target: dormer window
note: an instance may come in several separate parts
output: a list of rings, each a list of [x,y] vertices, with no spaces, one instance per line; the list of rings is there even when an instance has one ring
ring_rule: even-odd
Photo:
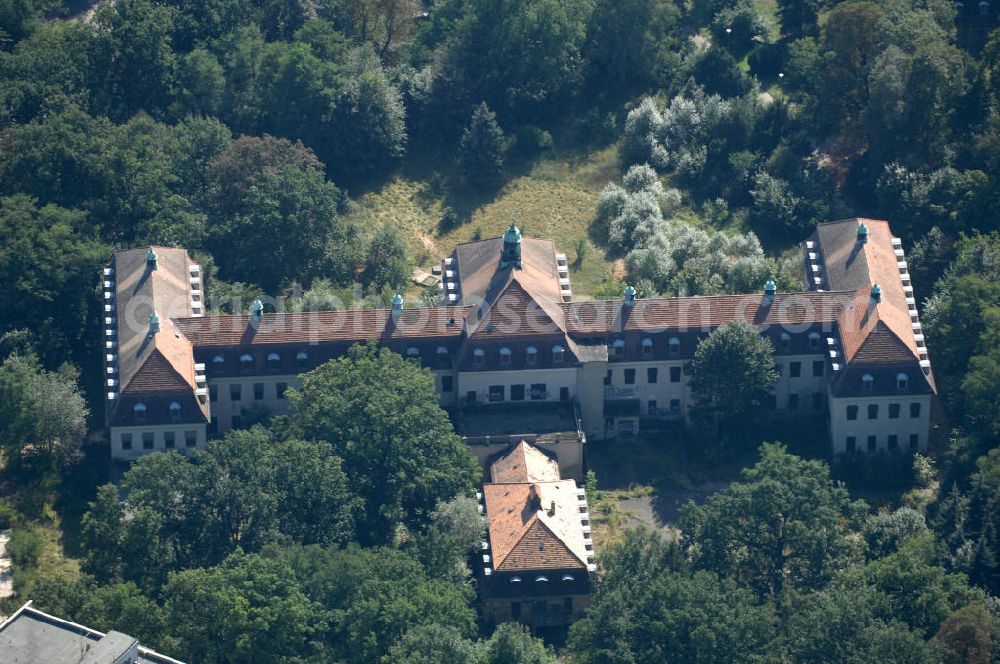
[[[180,402],[174,401],[169,404],[169,412],[170,418],[172,422],[176,422],[180,419],[181,407]]]
[[[418,348],[410,346],[406,350],[406,357],[410,359],[420,359],[420,352]]]
[[[615,339],[612,344],[613,354],[615,356],[623,356],[625,352],[625,347],[626,345],[624,339]]]
[[[215,355],[212,359],[212,363],[215,365],[220,365],[224,364],[225,360],[224,356],[220,355]]]
[[[555,345],[552,349],[552,358],[554,363],[562,363],[564,360],[565,349],[560,345]]]
[[[501,348],[499,353],[501,366],[509,366],[511,363],[512,352],[510,348],[504,347]]]
[[[143,403],[138,403],[134,405],[133,410],[135,421],[141,423],[146,421],[147,406]]]
[[[309,357],[307,352],[301,351],[296,354],[296,364],[297,368],[302,369],[306,367],[307,363]]]
[[[864,374],[862,377],[862,388],[864,392],[872,392],[874,385],[874,377],[870,374]]]
[[[671,337],[668,341],[668,351],[671,356],[678,356],[680,353],[680,339],[676,337]]]
[[[513,583],[520,583],[523,579],[519,576],[515,575],[510,578],[510,582]]]
[[[780,338],[780,348],[783,352],[789,350],[790,346],[790,342],[791,338],[789,334],[785,332],[782,332]]]
[[[473,351],[473,363],[475,367],[480,368],[484,366],[485,362],[485,352],[482,348],[478,348]]]
[[[815,350],[819,349],[821,336],[818,332],[815,332],[810,333],[808,338],[809,342],[809,347],[811,350]]]
[[[251,354],[245,353],[240,356],[241,367],[245,370],[252,368],[253,362],[253,358]]]
[[[534,365],[537,363],[538,355],[538,349],[533,346],[528,346],[526,349],[526,361],[528,365]]]
[[[571,583],[574,581],[574,577],[570,574],[564,574],[562,577],[562,581],[565,583]]]
[[[535,579],[536,584],[537,583],[546,583],[550,580],[544,575],[538,575]]]
[[[897,391],[907,391],[909,384],[909,379],[907,374],[902,372],[897,374],[896,380],[897,382]]]
[[[653,341],[650,337],[646,337],[641,341],[642,352],[643,356],[651,356],[653,352]]]
[[[277,352],[273,352],[268,354],[267,359],[268,365],[270,369],[274,369],[279,367],[280,363],[280,356]]]

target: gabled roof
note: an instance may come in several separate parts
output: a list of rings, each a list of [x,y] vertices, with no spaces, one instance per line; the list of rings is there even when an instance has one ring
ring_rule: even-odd
[[[798,325],[836,321],[853,299],[853,292],[813,292],[777,294],[773,302],[767,303],[761,294],[638,299],[632,308],[625,308],[622,300],[602,300],[562,304],[566,314],[568,330],[572,335],[606,334],[618,331],[636,330],[649,332],[667,330],[690,331],[709,330],[741,319],[755,325]]]
[[[586,568],[588,557],[581,524],[581,515],[576,483],[572,480],[510,484],[485,484],[483,490],[494,569],[499,572],[529,571]]]
[[[521,442],[506,452],[490,465],[490,476],[493,483],[526,483],[553,481],[558,481],[560,477],[558,462],[543,451],[525,441]]]
[[[565,332],[564,318],[561,308],[562,298],[554,243],[550,240],[524,238],[521,242],[521,268],[501,267],[500,260],[503,244],[501,237],[457,245],[454,253],[462,305],[477,307],[478,313],[467,320],[467,333],[471,336],[492,322],[495,328],[506,323],[507,334],[548,334]],[[529,324],[523,324],[525,317],[533,321]]]
[[[255,321],[251,315],[229,315],[178,319],[174,323],[197,348],[209,347],[294,344],[298,345],[334,341],[355,341],[424,338],[459,337],[462,333],[463,323],[469,312],[469,307],[419,307],[403,309],[395,320],[390,309],[353,310],[285,313],[265,313],[261,321]]]

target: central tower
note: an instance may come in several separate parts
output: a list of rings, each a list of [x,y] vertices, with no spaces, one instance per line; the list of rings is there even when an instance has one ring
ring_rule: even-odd
[[[502,268],[513,267],[520,270],[522,266],[521,257],[521,233],[513,221],[503,237],[503,244],[500,267]]]

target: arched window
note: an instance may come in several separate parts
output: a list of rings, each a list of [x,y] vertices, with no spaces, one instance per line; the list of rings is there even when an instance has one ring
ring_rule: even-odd
[[[277,368],[280,364],[280,356],[277,352],[272,352],[267,355],[267,360],[269,368],[273,369]]]
[[[514,576],[510,577],[510,582],[513,583],[520,583],[523,579],[519,576]]]
[[[301,351],[296,354],[296,366],[300,369],[304,368],[307,364],[308,358],[308,352]]]
[[[868,392],[873,391],[874,383],[874,377],[870,374],[865,373],[862,377],[862,385],[863,391]]]
[[[613,355],[618,356],[624,355],[625,351],[626,344],[624,339],[614,339],[612,346],[613,351]]]
[[[133,407],[134,418],[138,422],[145,422],[146,418],[147,408],[144,403],[136,403]]]
[[[560,345],[554,345],[552,348],[553,363],[560,363],[564,361],[565,349]]]
[[[649,337],[643,338],[641,343],[642,349],[642,353],[644,356],[648,356],[652,355],[653,349],[653,340]]]
[[[510,348],[504,347],[499,350],[500,364],[503,366],[508,366],[511,364],[512,352]]]
[[[169,408],[168,406],[171,421],[175,422],[179,420],[180,416],[181,407],[180,402],[174,401],[169,404]]]
[[[902,372],[897,374],[896,378],[898,391],[905,391],[908,389],[909,381],[908,375]]]
[[[220,365],[224,364],[225,360],[223,356],[221,355],[215,355],[212,359],[212,363],[216,365]]]
[[[526,360],[527,364],[532,365],[537,364],[538,354],[538,349],[533,346],[528,346],[526,349]]]
[[[570,574],[564,574],[561,580],[566,583],[570,583],[574,581],[574,577]]]
[[[253,362],[253,358],[251,354],[245,353],[240,356],[240,362],[245,368],[250,366]]]
[[[821,336],[818,332],[813,332],[808,335],[809,344],[809,348],[813,350],[819,349]]]
[[[420,356],[420,352],[418,348],[412,346],[407,348],[406,353],[406,357],[411,358],[418,359]]]
[[[546,583],[550,580],[544,575],[538,575],[535,579],[536,584],[537,583]]]
[[[783,352],[789,350],[791,337],[787,332],[782,332],[780,336],[780,348]]]
[[[670,355],[675,356],[680,355],[680,339],[676,337],[671,337],[668,341],[668,351]]]
[[[480,348],[476,348],[473,352],[473,360],[474,366],[478,367],[482,367],[485,362],[485,351]]]

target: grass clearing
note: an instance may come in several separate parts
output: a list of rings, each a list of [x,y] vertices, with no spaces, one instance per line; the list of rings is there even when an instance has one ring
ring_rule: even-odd
[[[417,266],[427,269],[449,254],[458,243],[501,235],[512,221],[517,223],[527,237],[552,238],[560,251],[568,255],[574,296],[588,296],[619,269],[589,235],[596,202],[602,188],[610,181],[619,178],[618,148],[614,146],[581,156],[577,153],[555,151],[524,167],[510,179],[493,198],[483,198],[453,185],[447,174],[427,168],[396,175],[379,189],[360,196],[354,217],[362,228],[373,229],[388,224],[402,232],[406,237],[410,254]],[[450,227],[441,223],[447,207],[457,216],[457,222]]]

